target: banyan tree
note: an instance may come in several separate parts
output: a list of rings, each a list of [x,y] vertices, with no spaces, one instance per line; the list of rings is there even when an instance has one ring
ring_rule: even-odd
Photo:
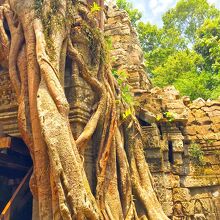
[[[33,162],[34,167],[30,185],[34,200],[33,205],[33,220],[103,219],[139,219],[160,220],[167,219],[155,194],[149,169],[144,157],[141,130],[138,122],[133,114],[128,114],[123,121],[122,116],[128,107],[126,103],[122,100],[119,86],[112,73],[107,50],[102,31],[103,25],[103,15],[101,11],[91,12],[93,1],[65,0],[0,0],[0,66],[9,72],[10,78],[17,96],[18,108],[18,126],[22,137],[29,149]],[[71,125],[69,121],[69,104],[64,92],[64,79],[68,74],[72,76],[74,92],[71,94],[74,112]],[[99,1],[95,6],[100,5],[103,9],[103,1]],[[91,154],[96,158],[91,162]]]

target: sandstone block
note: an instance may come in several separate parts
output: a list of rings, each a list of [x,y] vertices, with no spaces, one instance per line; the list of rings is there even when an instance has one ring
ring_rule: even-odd
[[[183,152],[183,141],[181,140],[174,140],[173,142],[172,140],[173,146],[173,151],[176,152]]]
[[[179,201],[190,201],[191,197],[190,192],[188,188],[174,188],[173,191],[173,200],[174,202]]]
[[[168,174],[166,175],[165,176],[165,184],[167,188],[175,188],[180,187],[180,177],[178,175]]]
[[[167,216],[172,216],[173,212],[173,202],[163,202],[162,205],[162,207],[164,211]]]
[[[220,176],[218,175],[212,175],[208,176],[187,176],[181,179],[181,184],[185,187],[191,188],[196,187],[200,187],[213,186],[220,185]]]

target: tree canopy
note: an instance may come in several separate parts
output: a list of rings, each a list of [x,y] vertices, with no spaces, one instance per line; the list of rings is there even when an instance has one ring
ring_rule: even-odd
[[[174,8],[169,9],[163,16],[163,24],[165,28],[173,28],[171,27],[177,28],[180,32],[185,38],[187,40],[191,43],[194,43],[196,32],[197,29],[203,24],[206,19],[212,19],[218,16],[219,14],[219,10],[214,7],[215,6],[209,4],[206,0],[179,0]]]
[[[135,21],[135,26],[139,35],[140,42],[144,52],[145,62],[147,71],[152,79],[153,85],[161,87],[169,85],[173,85],[180,91],[181,95],[189,95],[193,99],[200,97],[207,99],[209,98],[214,99],[220,96],[220,41],[220,10],[219,10],[205,0],[179,0],[174,8],[169,9],[162,17],[163,24],[162,27],[147,22],[147,23],[140,21],[141,17]],[[118,0],[117,3],[118,7],[126,10],[132,19],[134,10],[133,5],[125,0]]]
[[[129,15],[132,23],[135,27],[137,23],[139,20],[140,22],[141,16],[142,18],[142,13],[137,9],[133,8],[133,7],[132,3],[130,3],[126,0],[118,0],[116,1],[119,8],[123,9],[128,12]]]

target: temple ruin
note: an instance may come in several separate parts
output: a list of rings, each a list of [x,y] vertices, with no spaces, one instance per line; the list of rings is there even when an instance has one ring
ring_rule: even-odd
[[[136,32],[133,28],[126,12],[110,7],[106,11],[105,35],[111,39],[113,45],[111,50],[112,64],[114,69],[127,71],[129,77],[128,81],[132,88],[136,99],[139,104],[136,108],[136,115],[142,128],[142,133],[145,145],[145,155],[154,180],[153,184],[159,200],[166,214],[170,219],[177,220],[191,219],[200,220],[220,220],[220,100],[208,100],[198,99],[191,102],[188,97],[181,97],[174,87],[158,88],[153,87],[145,71],[143,63],[143,55]],[[0,74],[0,190],[0,204],[1,220],[10,219],[17,220],[30,219],[32,200],[28,186],[32,165],[31,159],[27,148],[20,137],[17,119],[17,105],[15,95],[10,82],[8,73],[1,69]],[[79,135],[89,117],[92,110],[92,102],[95,97],[91,96],[91,88],[81,80],[77,74],[71,75],[68,71],[68,60],[65,81],[65,91],[71,108],[69,117],[71,122],[77,120],[83,125],[73,129],[75,137]],[[203,151],[201,160],[189,151],[194,148]],[[94,152],[92,149],[86,153],[87,161],[94,161]],[[77,94],[78,88],[84,88],[84,95]],[[93,174],[88,177],[93,184]],[[86,166],[93,170],[89,162]],[[79,107],[79,102],[84,104]]]

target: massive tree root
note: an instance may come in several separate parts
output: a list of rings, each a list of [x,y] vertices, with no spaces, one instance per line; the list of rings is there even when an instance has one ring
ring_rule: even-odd
[[[93,16],[86,5],[78,1],[62,0],[9,0],[2,3],[0,10],[0,23],[1,53],[6,55],[1,57],[1,64],[3,68],[8,68],[11,80],[17,94],[19,108],[18,117],[20,132],[30,151],[34,165],[34,170],[30,185],[34,198],[34,206],[33,219],[56,220],[81,219],[141,219],[158,220],[167,219],[160,205],[152,187],[151,176],[144,157],[141,134],[141,130],[138,123],[134,117],[129,116],[123,123],[119,123],[121,114],[125,108],[122,104],[116,107],[116,100],[121,95],[117,84],[111,73],[107,59],[103,37],[99,30]],[[81,79],[90,87],[94,97],[93,110],[87,123],[80,132],[73,131],[69,122],[69,105],[65,96],[63,84],[66,56],[71,64],[71,72],[77,71]],[[84,165],[87,161],[86,152],[94,148],[96,160],[94,167],[96,177],[92,180],[88,178],[89,174]],[[72,133],[79,133],[77,136]]]

